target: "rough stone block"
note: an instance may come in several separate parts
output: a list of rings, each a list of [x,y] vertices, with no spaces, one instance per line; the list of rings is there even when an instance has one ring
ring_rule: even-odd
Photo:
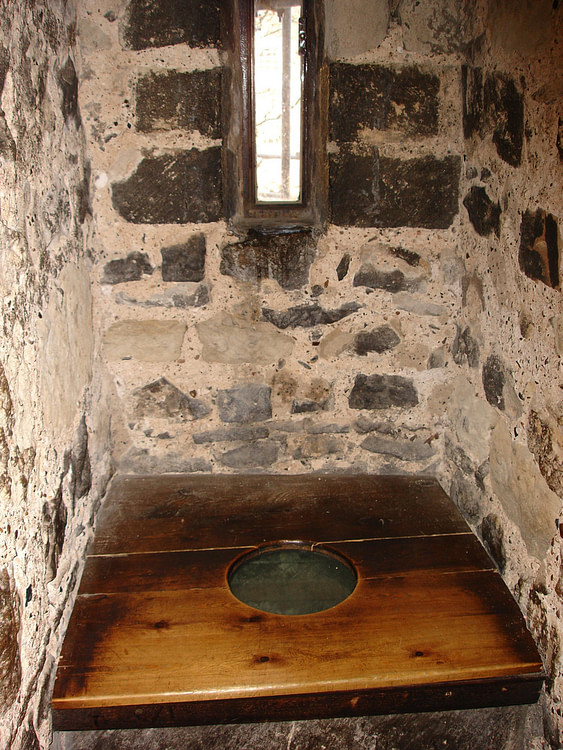
[[[62,554],[68,518],[67,510],[62,495],[62,487],[60,487],[56,495],[51,501],[44,503],[42,511],[42,516],[43,526],[46,531],[46,572],[48,581],[52,581],[57,575],[59,560]]]
[[[364,53],[378,46],[387,34],[390,13],[390,9],[386,3],[375,3],[370,0],[349,0],[344,4],[339,0],[325,0],[327,53],[330,59],[335,60]]]
[[[194,434],[193,439],[196,444],[201,444],[221,442],[253,441],[270,437],[268,427],[262,426],[238,426],[233,428],[227,429],[227,428],[212,430]]]
[[[342,257],[336,269],[337,277],[339,281],[342,281],[346,276],[348,274],[351,258],[350,254],[345,253]]]
[[[478,489],[475,483],[466,478],[460,469],[456,469],[450,487],[450,496],[453,501],[467,518],[474,522],[479,518],[481,506],[481,497]]]
[[[199,233],[189,238],[186,242],[161,249],[162,263],[162,280],[168,282],[197,282],[202,280],[205,272],[206,240],[203,234]]]
[[[260,440],[253,443],[236,448],[221,455],[219,459],[222,464],[229,467],[238,469],[265,468],[271,466],[278,459],[279,448],[278,444],[272,440]]]
[[[469,218],[476,232],[480,235],[485,237],[494,232],[497,237],[500,235],[500,218],[501,210],[499,202],[493,203],[487,194],[485,188],[478,186],[473,186],[463,200],[463,204],[468,212]]]
[[[439,93],[440,81],[436,75],[423,72],[418,67],[410,66],[396,70],[377,65],[363,64],[333,63],[330,68],[330,139],[340,143],[355,141],[363,129],[383,131],[387,130],[398,131],[409,136],[427,136],[435,134],[438,128]]]
[[[463,330],[457,329],[456,335],[452,344],[452,355],[455,363],[461,365],[466,361],[469,366],[473,368],[478,367],[480,359],[480,348],[478,343],[475,338],[471,335],[471,329],[467,325]]]
[[[8,708],[14,701],[18,694],[21,682],[21,666],[19,646],[19,599],[7,568],[0,570],[0,703],[3,709]]]
[[[311,399],[297,399],[292,402],[291,411],[292,414],[307,413],[313,413],[322,410],[323,405],[318,402]]]
[[[510,165],[516,167],[520,166],[524,131],[524,112],[523,95],[510,76],[495,72],[484,74],[481,68],[462,67],[463,105],[463,122],[464,136],[469,139],[475,135],[483,139],[491,136],[499,156]]]
[[[371,331],[362,331],[356,335],[354,345],[356,354],[364,356],[371,352],[382,353],[391,349],[398,345],[401,339],[395,331],[388,325],[383,325]]]
[[[387,438],[371,434],[362,441],[361,447],[370,452],[380,454],[392,456],[405,461],[417,461],[426,460],[432,457],[435,453],[431,445],[419,439],[411,440]]]
[[[141,77],[136,84],[136,127],[141,132],[178,129],[189,131],[198,131],[203,135],[214,139],[221,138],[221,68],[187,72],[169,71],[162,73],[151,72]]]
[[[244,362],[259,364],[269,364],[290,356],[294,346],[293,338],[285,335],[276,330],[270,323],[252,321],[224,312],[197,324],[198,335],[203,346],[202,358],[209,362],[223,362],[229,364],[240,364]]]
[[[313,458],[341,453],[344,447],[342,441],[337,438],[325,435],[308,435],[302,439],[299,445],[293,453],[293,458],[297,460],[305,458]]]
[[[418,395],[412,380],[401,376],[391,375],[369,375],[360,374],[356,376],[354,385],[349,397],[349,406],[353,409],[367,409],[376,410],[394,407],[407,408],[415,406],[419,403]]]
[[[153,268],[146,253],[135,251],[128,254],[126,258],[115,259],[105,264],[104,269],[104,274],[102,279],[102,283],[112,285],[132,281],[140,280],[144,274],[149,275],[153,273]]]
[[[255,235],[244,241],[226,245],[222,248],[221,273],[244,281],[259,282],[263,279],[275,279],[283,289],[297,289],[308,283],[310,266],[315,257],[317,241],[310,232],[303,231],[284,234],[266,235]]]
[[[373,289],[381,289],[395,294],[402,291],[415,289],[419,286],[420,278],[411,278],[397,268],[390,269],[389,267],[377,267],[370,263],[364,263],[358,270],[354,277],[353,286],[364,286]]]
[[[174,453],[168,453],[164,455],[152,455],[145,449],[134,448],[120,459],[118,468],[121,473],[147,474],[186,473],[200,472],[209,473],[213,470],[210,462],[198,457],[191,457]]]
[[[475,462],[477,466],[487,459],[490,434],[498,419],[496,411],[482,398],[478,398],[475,394],[475,388],[465,377],[461,376],[455,381],[451,395],[448,401],[448,416],[454,428],[457,444],[468,454],[475,457]]]
[[[189,282],[183,283],[179,282],[172,288],[166,289],[145,299],[136,298],[121,292],[115,296],[115,301],[120,304],[137,307],[150,308],[160,307],[186,309],[192,307],[201,307],[205,305],[209,302],[209,289],[205,284],[199,285]]]
[[[446,54],[456,52],[465,52],[467,43],[462,24],[463,14],[463,5],[462,0],[402,0],[400,4],[400,13],[403,43],[406,49],[413,52],[424,54]]]
[[[134,413],[137,418],[154,417],[177,420],[188,420],[201,418],[210,412],[210,408],[202,401],[184,393],[164,377],[135,390],[133,394],[135,400]]]
[[[504,531],[500,519],[494,514],[489,514],[482,519],[480,530],[483,541],[488,551],[501,573],[504,571],[506,564],[506,554],[504,548]]]
[[[458,211],[458,194],[461,163],[458,156],[447,156],[442,159],[430,156],[405,160],[380,156],[375,148],[366,146],[362,147],[346,145],[342,146],[339,153],[330,155],[330,185],[331,219],[336,224],[350,226],[396,227],[401,226],[435,229],[448,228]]]
[[[112,324],[106,332],[104,338],[104,349],[108,360],[116,360],[130,358],[146,361],[174,361],[180,356],[186,325],[180,321],[170,320],[123,320]]]
[[[529,448],[535,458],[541,473],[551,490],[563,498],[563,420],[548,412],[540,416],[537,412],[532,410],[529,415],[527,435]]]
[[[222,217],[221,148],[214,147],[202,151],[195,149],[178,154],[144,158],[130,177],[112,186],[112,202],[115,209],[123,218],[132,223],[165,224],[214,222]]]
[[[302,305],[289,308],[283,311],[276,311],[266,308],[262,308],[262,315],[264,319],[281,329],[285,329],[289,327],[313,327],[319,325],[326,325],[331,324],[340,320],[359,310],[361,306],[358,303],[352,302],[345,304],[337,309],[327,310],[318,305]]]
[[[65,121],[67,124],[72,120],[77,128],[81,126],[81,120],[78,103],[78,79],[73,61],[68,56],[59,73],[59,84],[62,90],[63,97],[61,106]]]
[[[219,415],[222,421],[229,423],[249,423],[269,419],[272,415],[271,400],[271,387],[259,384],[248,384],[218,391],[217,402]]]
[[[405,292],[399,292],[393,295],[393,304],[399,309],[421,316],[431,316],[438,317],[444,314],[448,310],[445,306],[427,301],[423,299],[419,299]]]
[[[136,50],[186,43],[192,47],[220,46],[220,13],[221,5],[219,0],[168,0],[156,3],[152,0],[130,0],[122,33],[124,46]]]
[[[530,554],[540,560],[544,559],[553,538],[557,531],[556,522],[559,518],[560,508],[560,501],[556,494],[550,490],[539,470],[532,455],[525,446],[512,441],[511,433],[502,421],[499,421],[493,432],[490,459],[490,475],[492,487],[509,517],[517,526]]]
[[[543,283],[553,288],[559,287],[560,283],[559,269],[562,245],[558,225],[558,220],[552,215],[538,208],[535,213],[528,210],[523,215],[520,229],[521,239],[519,251],[519,267],[530,278]]]
[[[495,354],[491,354],[487,359],[483,367],[482,374],[482,380],[486,398],[490,404],[505,412],[511,417],[518,417],[522,412],[522,405],[515,391],[511,374],[508,368],[502,360]]]

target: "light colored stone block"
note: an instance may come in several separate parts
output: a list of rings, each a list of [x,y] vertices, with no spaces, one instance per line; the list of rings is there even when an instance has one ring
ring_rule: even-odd
[[[186,329],[186,325],[177,320],[124,320],[114,323],[106,332],[104,338],[104,349],[108,360],[116,360],[131,358],[143,361],[173,361],[179,358]]]

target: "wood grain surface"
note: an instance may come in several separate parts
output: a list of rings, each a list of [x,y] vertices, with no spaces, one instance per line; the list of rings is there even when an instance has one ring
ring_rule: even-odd
[[[161,725],[308,717],[489,705],[535,701],[542,683],[542,663],[518,608],[482,547],[437,482],[426,477],[198,476],[173,475],[162,477],[117,477],[102,509],[59,663],[52,705],[55,728]],[[346,557],[356,568],[358,583],[353,593],[336,607],[310,615],[290,616],[265,613],[243,604],[229,591],[228,569],[243,555],[261,545],[288,539],[321,545]]]

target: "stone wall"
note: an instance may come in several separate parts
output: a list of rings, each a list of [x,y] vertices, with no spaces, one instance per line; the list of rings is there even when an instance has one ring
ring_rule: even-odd
[[[198,1],[157,6],[135,0],[122,4],[85,1],[78,28],[82,54],[80,101],[91,144],[96,253],[100,259],[95,275],[96,327],[103,332],[104,356],[115,385],[112,426],[114,456],[120,472],[215,471],[300,471],[437,472],[442,462],[444,425],[443,388],[454,376],[451,349],[457,333],[455,315],[461,304],[461,268],[457,253],[460,220],[459,184],[462,171],[461,57],[458,50],[406,49],[398,14],[376,13],[373,41],[362,39],[365,20],[360,2],[345,30],[336,4],[327,3],[329,157],[327,226],[283,235],[236,235],[225,219],[223,134],[222,89],[230,79],[222,44],[219,4],[207,4],[203,22]]]
[[[54,664],[70,611],[72,595],[81,570],[85,546],[109,467],[103,457],[104,418],[92,417],[91,403],[103,404],[103,396],[94,374],[90,249],[87,240],[91,224],[90,173],[77,93],[75,4],[54,0],[0,1],[0,385],[0,746],[14,749],[48,747],[50,726],[50,695]]]
[[[563,495],[563,430],[562,358],[561,229],[563,218],[563,176],[560,127],[563,80],[561,64],[562,14],[557,2],[481,2],[475,9],[477,43],[471,46],[462,71],[464,152],[466,156],[462,192],[460,256],[463,266],[461,309],[456,317],[457,332],[452,352],[458,373],[449,390],[447,413],[451,423],[445,434],[445,485],[487,547],[525,614],[542,653],[548,677],[544,699],[545,736],[552,748],[563,744],[562,727],[561,593],[561,542],[560,525]]]

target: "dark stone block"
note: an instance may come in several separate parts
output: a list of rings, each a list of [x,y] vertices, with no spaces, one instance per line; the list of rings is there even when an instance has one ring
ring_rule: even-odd
[[[371,331],[363,331],[357,334],[355,338],[354,346],[356,354],[365,356],[370,352],[375,352],[380,353],[392,349],[400,343],[400,338],[394,330],[389,326],[385,325]]]
[[[216,69],[188,72],[168,71],[164,73],[149,73],[138,80],[136,88],[136,107],[137,129],[141,132],[149,132],[155,130],[183,129],[189,131],[198,131],[203,135],[213,138],[221,138],[221,69]]]
[[[505,410],[504,387],[506,380],[504,365],[498,356],[493,354],[489,356],[483,367],[482,376],[482,380],[487,401],[492,405],[503,411]]]
[[[369,375],[360,374],[356,376],[354,385],[349,397],[349,406],[353,409],[384,409],[392,407],[399,407],[406,408],[416,406],[419,402],[417,392],[411,379],[393,375]]]
[[[331,218],[332,222],[339,225],[364,227],[377,226],[377,186],[379,171],[379,158],[377,149],[367,146],[361,147],[346,144],[341,146],[339,154],[329,153],[329,185]]]
[[[534,215],[531,211],[526,211],[522,218],[520,230],[521,238],[519,253],[519,267],[530,278],[536,281],[540,281],[553,288],[558,288],[560,283],[559,268],[561,251],[558,224],[557,219],[538,208]]]
[[[441,159],[430,156],[407,160],[381,157],[379,161],[379,182],[377,215],[377,226],[388,227],[402,226],[435,229],[444,229],[449,227],[458,212],[459,184],[461,165],[460,157],[454,156],[447,156]]]
[[[435,452],[431,445],[419,439],[412,440],[388,438],[373,434],[371,434],[361,443],[361,447],[373,453],[392,456],[401,460],[408,461],[416,461],[427,460],[433,456]]]
[[[149,275],[153,273],[153,268],[146,253],[135,251],[128,254],[126,258],[112,260],[105,264],[104,269],[104,274],[102,278],[102,283],[107,284],[117,284],[125,282],[140,280],[144,274]]]
[[[518,90],[514,81],[510,76],[494,72],[484,75],[482,69],[463,66],[462,71],[463,103],[463,127],[465,139],[476,135],[483,139],[491,135],[499,156],[510,165],[515,167],[520,165],[524,130],[524,113],[523,94]]]
[[[222,464],[231,468],[243,469],[246,468],[264,468],[272,465],[277,460],[279,451],[279,446],[274,440],[263,440],[236,448],[221,455],[219,459]]]
[[[0,93],[2,93],[4,87],[5,79],[10,66],[9,61],[9,51],[7,48],[0,44]]]
[[[462,364],[465,360],[470,367],[474,368],[478,367],[480,358],[480,348],[478,342],[472,337],[470,327],[466,326],[462,331],[458,328],[452,347],[452,355],[456,364]]]
[[[45,552],[47,581],[52,581],[56,576],[60,557],[64,543],[67,521],[67,510],[62,497],[62,489],[59,488],[56,496],[52,501],[44,503],[42,512],[43,516],[43,525],[46,531],[48,539]]]
[[[262,308],[262,318],[281,329],[285,329],[289,327],[313,327],[319,325],[327,325],[338,321],[359,310],[361,306],[355,302],[351,302],[344,305],[337,309],[327,310],[318,305],[303,305],[290,308],[284,311],[276,311],[266,308]]]
[[[342,257],[338,265],[336,270],[337,274],[337,277],[339,281],[343,280],[346,276],[348,274],[351,258],[349,254],[345,253]]]
[[[501,522],[497,516],[493,514],[489,514],[481,521],[481,534],[484,543],[489,553],[493,559],[500,572],[503,573],[506,565],[506,556],[503,542],[504,538],[504,534]]]
[[[292,402],[291,411],[292,414],[307,413],[313,413],[322,410],[323,406],[319,403],[313,400],[309,399],[304,399],[300,400],[295,400]]]
[[[221,442],[250,441],[267,438],[269,437],[269,429],[264,426],[238,426],[230,429],[224,428],[197,433],[193,435],[193,439],[196,444],[201,444]]]
[[[159,3],[152,0],[130,0],[123,33],[123,38],[126,47],[136,50],[186,43],[192,47],[220,46],[220,14],[221,4],[219,0],[163,0]]]
[[[488,196],[484,187],[473,186],[463,200],[463,204],[468,212],[469,218],[474,228],[479,235],[484,236],[489,236],[493,231],[498,238],[500,234],[500,219],[501,209],[499,203],[494,204]]]
[[[163,248],[161,252],[162,258],[162,280],[169,282],[197,282],[203,279],[205,271],[206,243],[204,234],[199,233],[189,238],[185,243]]]
[[[74,121],[76,127],[80,127],[81,121],[78,105],[78,79],[72,59],[68,56],[66,61],[60,71],[59,76],[59,84],[62,90],[62,111],[66,124],[70,120]]]
[[[450,490],[450,496],[453,501],[467,518],[474,522],[476,522],[480,514],[480,494],[478,489],[474,483],[464,477],[462,471],[457,469],[451,483]]]
[[[558,121],[558,130],[556,140],[556,145],[558,150],[559,156],[560,161],[563,161],[563,118],[560,117]]]
[[[0,157],[14,161],[16,159],[17,149],[15,141],[9,128],[3,111],[0,108]]]
[[[268,419],[272,417],[271,396],[271,387],[259,384],[249,384],[218,391],[217,404],[219,415],[222,421],[229,423],[246,423],[260,421]]]
[[[184,393],[165,378],[161,378],[135,390],[133,394],[135,398],[134,413],[137,418],[152,417],[180,420],[194,420],[204,417],[210,412],[210,408],[202,401]]]
[[[317,240],[307,231],[271,235],[265,234],[255,234],[245,241],[226,245],[222,248],[221,273],[244,281],[259,282],[263,279],[275,279],[283,289],[296,289],[308,284],[310,266],[315,256]]]
[[[374,289],[382,289],[394,293],[407,290],[411,290],[417,286],[417,282],[408,279],[403,272],[398,269],[387,271],[383,271],[376,268],[370,264],[363,264],[353,278],[353,287],[364,286]]]
[[[0,705],[5,709],[12,705],[18,694],[21,682],[21,665],[19,647],[19,598],[7,569],[3,568],[0,572]]]
[[[88,431],[85,417],[83,416],[76,433],[70,456],[70,460],[72,468],[72,485],[71,490],[72,492],[73,502],[87,495],[91,488],[92,482],[91,466],[88,445]]]
[[[339,142],[350,142],[355,140],[362,129],[395,130],[410,136],[429,136],[437,133],[438,128],[439,94],[440,82],[437,76],[420,71],[417,67],[405,67],[397,71],[377,65],[363,64],[333,63],[330,68],[330,139]]]
[[[144,158],[129,178],[112,186],[112,202],[114,207],[123,218],[132,223],[165,224],[214,222],[222,217],[221,164],[221,148],[215,147],[201,151],[196,149],[178,154]]]
[[[421,256],[414,251],[401,247],[397,247],[393,248],[389,248],[390,253],[394,256],[405,261],[409,266],[416,267],[420,265]]]

